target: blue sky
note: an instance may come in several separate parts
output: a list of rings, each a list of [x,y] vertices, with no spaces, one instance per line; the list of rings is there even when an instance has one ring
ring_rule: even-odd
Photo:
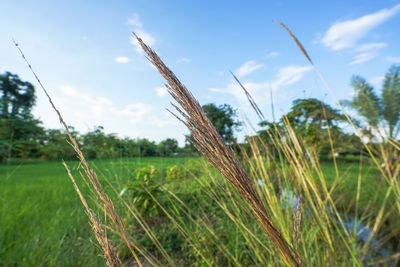
[[[247,102],[245,96],[229,74],[229,70],[234,71],[253,96],[267,118],[272,120],[270,93],[272,89],[276,118],[288,111],[294,98],[315,97],[335,106],[335,100],[325,88],[285,31],[271,20],[276,19],[283,21],[301,41],[339,99],[349,99],[353,91],[349,84],[352,74],[360,74],[380,90],[383,77],[391,65],[400,62],[400,1],[176,1],[21,1],[3,0],[0,11],[0,72],[10,71],[19,75],[23,79],[36,83],[10,40],[15,38],[24,51],[68,123],[83,133],[97,125],[104,126],[106,132],[134,138],[138,137],[158,141],[170,137],[176,138],[182,144],[187,130],[164,109],[170,108],[171,97],[164,91],[162,78],[148,62],[132,37],[131,31],[135,31],[153,48],[202,104],[213,102],[217,104],[227,103],[238,109],[241,117],[247,116],[256,126],[257,118]],[[33,113],[49,128],[60,128],[57,118],[37,86],[37,105]],[[243,136],[248,130],[244,129],[238,136]]]

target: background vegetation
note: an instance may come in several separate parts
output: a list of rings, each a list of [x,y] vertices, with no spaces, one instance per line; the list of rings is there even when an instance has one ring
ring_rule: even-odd
[[[261,121],[262,130],[253,136],[248,136],[243,144],[238,145],[232,133],[242,124],[236,120],[235,110],[228,105],[217,106],[213,104],[202,106],[203,110],[246,173],[273,225],[277,227],[302,264],[313,266],[326,266],[374,264],[397,265],[399,256],[400,230],[398,226],[400,210],[399,197],[399,152],[400,90],[399,67],[393,66],[386,75],[381,96],[377,96],[365,80],[356,76],[351,80],[356,92],[353,100],[345,103],[356,111],[355,125],[365,137],[365,142],[345,127],[346,115],[317,99],[297,99],[289,112],[276,122]],[[121,139],[112,134],[105,134],[101,126],[85,134],[80,134],[70,128],[71,136],[76,139],[100,179],[106,193],[111,196],[134,250],[129,248],[96,194],[86,180],[79,180],[77,184],[84,195],[90,196],[89,203],[105,229],[123,264],[184,265],[188,263],[199,266],[257,266],[286,264],[275,244],[252,216],[252,207],[235,188],[235,184],[227,180],[202,158],[186,158],[177,156],[195,155],[192,144],[180,149],[175,139],[167,139],[157,144],[145,139]],[[72,170],[72,175],[86,177],[80,163],[75,158],[74,148],[67,143],[65,131],[43,128],[30,112],[35,102],[34,87],[17,76],[7,72],[0,76],[1,160],[6,164],[0,165],[1,205],[1,235],[0,264],[5,265],[103,265],[104,259],[92,234],[83,209],[61,165],[54,161],[30,163],[26,159],[71,159],[67,164]],[[205,131],[200,130],[189,136],[196,146]]]

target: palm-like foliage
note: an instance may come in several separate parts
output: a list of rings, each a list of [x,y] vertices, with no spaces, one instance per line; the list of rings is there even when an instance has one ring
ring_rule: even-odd
[[[380,127],[383,127],[386,135],[390,138],[396,138],[399,132],[400,116],[400,66],[393,65],[385,76],[382,91],[380,98],[374,91],[374,88],[363,78],[359,76],[353,76],[351,83],[355,90],[355,93],[351,101],[346,101],[345,103],[352,108],[362,117],[369,127],[369,133],[372,128],[376,130]]]

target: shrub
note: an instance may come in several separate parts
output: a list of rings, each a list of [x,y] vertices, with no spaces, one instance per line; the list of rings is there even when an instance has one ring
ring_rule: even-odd
[[[167,179],[172,180],[183,179],[185,176],[185,171],[183,169],[176,165],[172,165],[174,166],[168,166],[167,170],[166,171],[166,175]]]
[[[152,165],[148,165],[147,167],[137,169],[136,174],[134,181],[127,184],[120,193],[121,197],[129,192],[130,204],[132,205],[140,212],[142,216],[154,216],[159,214],[159,209],[157,204],[153,199],[153,197],[159,200],[163,192],[160,185],[156,183],[156,179],[153,178],[159,173],[159,169],[158,169]]]

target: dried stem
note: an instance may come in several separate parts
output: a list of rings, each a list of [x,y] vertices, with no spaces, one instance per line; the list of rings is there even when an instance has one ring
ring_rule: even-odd
[[[137,40],[146,53],[149,60],[157,69],[167,82],[166,86],[170,95],[176,100],[180,107],[171,103],[180,116],[171,112],[176,118],[186,125],[192,134],[190,140],[196,149],[204,155],[207,159],[237,190],[252,208],[252,212],[263,229],[272,241],[288,265],[297,266],[305,265],[293,248],[287,243],[278,229],[273,225],[261,200],[250,179],[234,157],[232,151],[225,146],[221,137],[203,111],[199,103],[191,93],[179,80],[175,75],[163,62],[153,50],[149,47],[134,33]]]

